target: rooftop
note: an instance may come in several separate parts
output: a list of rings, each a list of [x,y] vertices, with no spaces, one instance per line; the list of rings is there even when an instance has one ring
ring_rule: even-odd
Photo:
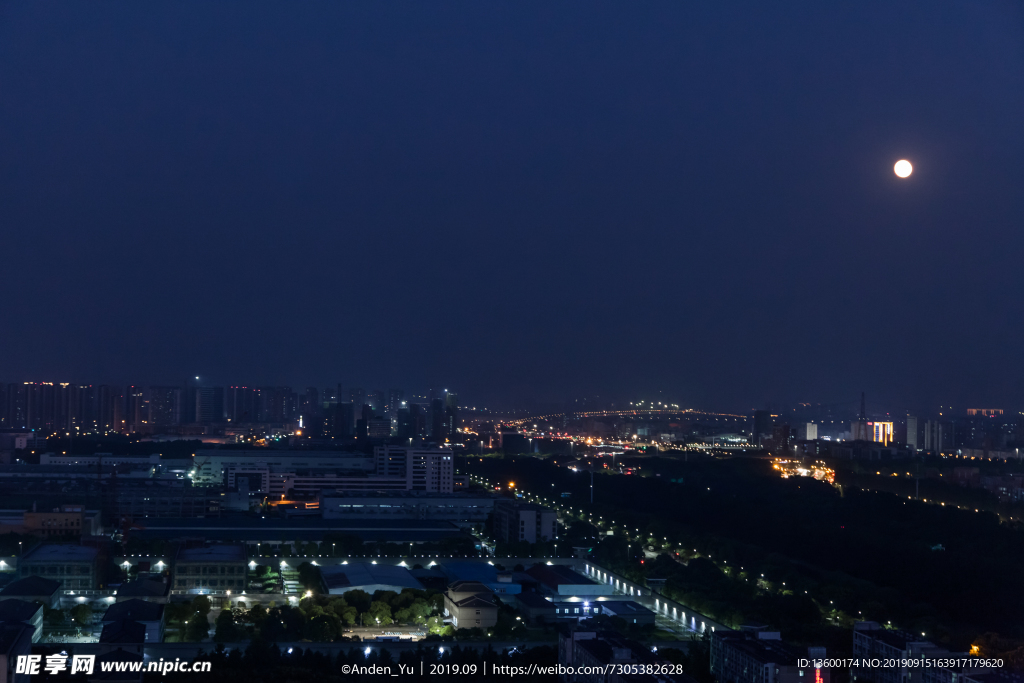
[[[164,605],[137,599],[132,599],[115,603],[108,608],[102,619],[103,624],[124,620],[144,622],[151,621],[158,621],[163,617]]]
[[[547,565],[538,563],[527,569],[526,573],[534,579],[550,588],[556,588],[561,585],[597,585],[596,583],[564,565]]]
[[[444,493],[408,490],[384,491],[369,491],[365,492],[353,491],[337,491],[325,490],[321,492],[321,498],[340,499],[380,499],[384,500],[392,499],[457,500],[496,500],[497,496],[484,492],[471,493],[465,492]]]
[[[124,620],[119,620],[105,623],[98,642],[105,643],[138,644],[146,642],[146,627],[142,624],[136,621]]]
[[[457,581],[451,584],[447,589],[451,592],[472,592],[478,594],[484,594],[489,595],[494,592],[484,584],[477,581],[467,580],[465,581]]]
[[[31,620],[42,607],[38,603],[17,599],[8,599],[4,600],[0,600],[0,622],[10,623],[11,622],[23,622]]]
[[[529,592],[526,592],[515,595],[516,599],[517,600],[524,605],[531,608],[547,607],[554,608],[556,604],[537,593]]]
[[[450,522],[430,520],[380,520],[376,519],[347,521],[316,518],[263,519],[251,517],[206,519],[145,518],[137,522],[138,528],[133,534],[150,539],[171,539],[194,536],[212,540],[245,542],[254,543],[274,540],[323,542],[325,534],[351,535],[359,537],[365,541],[385,541],[422,542],[466,535],[464,531]]]
[[[381,585],[386,585],[404,588],[423,589],[422,584],[405,568],[400,566],[368,563],[352,563],[339,565],[321,567],[321,574],[328,589],[356,589],[362,586]]]
[[[624,600],[606,600],[595,603],[601,606],[602,612],[610,612],[616,616],[646,614],[653,614],[652,610],[634,601]]]
[[[27,625],[9,624],[0,625],[0,653],[11,655],[13,654],[12,649],[18,642],[24,638],[27,646],[31,647],[31,636],[25,633],[33,628]],[[31,651],[27,649],[21,654],[27,654]]]
[[[154,577],[146,577],[134,579],[123,584],[118,589],[116,594],[120,597],[160,597],[168,594],[170,586],[162,577],[156,576]]]
[[[718,631],[713,636],[728,641],[729,646],[741,651],[756,661],[767,664],[768,663],[787,666],[796,666],[799,659],[807,659],[808,654],[806,649],[796,647],[775,639],[759,639],[746,632],[732,632]]]
[[[237,544],[218,544],[208,546],[192,548],[186,548],[179,550],[176,559],[176,563],[187,562],[246,562],[247,556],[244,546]]]
[[[64,544],[44,544],[36,547],[27,552],[21,559],[19,564],[34,562],[91,562],[95,560],[99,551],[94,547]]]
[[[454,561],[442,563],[438,566],[448,580],[452,582],[470,580],[485,583],[493,583],[497,581],[497,568],[491,564],[480,562],[460,562]]]
[[[59,590],[61,584],[57,581],[38,576],[29,576],[12,582],[0,590],[0,595],[9,597],[22,596],[47,596],[52,595]]]

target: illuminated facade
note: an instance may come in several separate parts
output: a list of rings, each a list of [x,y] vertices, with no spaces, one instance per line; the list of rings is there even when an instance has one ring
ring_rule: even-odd
[[[888,445],[893,441],[893,422],[870,422],[868,423],[872,430],[872,441]]]

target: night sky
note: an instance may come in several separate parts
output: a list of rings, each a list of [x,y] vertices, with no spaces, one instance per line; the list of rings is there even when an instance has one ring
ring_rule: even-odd
[[[1018,2],[472,2],[376,2],[228,3],[2,2],[0,9],[0,381],[180,383],[197,374],[214,383],[450,388],[468,405],[544,402],[594,395],[621,400],[660,397],[695,407],[744,410],[772,401],[855,402],[863,389],[874,406],[1021,408],[1024,270],[1024,11]],[[891,170],[900,157],[913,161],[915,174],[902,181]]]

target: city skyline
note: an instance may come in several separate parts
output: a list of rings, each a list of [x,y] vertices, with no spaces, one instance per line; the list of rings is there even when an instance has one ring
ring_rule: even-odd
[[[323,376],[429,386],[442,379],[483,403],[560,402],[571,396],[655,397],[659,391],[693,405],[733,408],[841,397],[863,390],[894,405],[1014,405],[1024,388],[1015,341],[1024,333],[1015,293],[1024,288],[1015,258],[1021,249],[1024,87],[1018,5],[941,3],[922,22],[910,4],[872,3],[850,7],[683,6],[657,2],[641,10],[600,2],[582,17],[566,5],[549,7],[543,19],[517,4],[383,7],[315,4],[294,11],[259,3],[243,24],[225,7],[186,3],[137,14],[117,4],[93,8],[25,3],[10,5],[0,26],[0,79],[8,95],[0,104],[0,248],[8,257],[0,278],[11,312],[0,340],[0,377],[102,377],[112,382],[177,383],[190,374],[293,387]],[[914,165],[907,179],[892,172],[900,158]]]

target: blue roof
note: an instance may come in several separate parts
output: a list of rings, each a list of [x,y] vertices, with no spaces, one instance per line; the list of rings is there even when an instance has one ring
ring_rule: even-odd
[[[379,585],[395,587],[399,589],[406,588],[423,589],[423,585],[404,567],[393,565],[365,563],[351,563],[338,565],[321,567],[321,574],[329,590],[333,589],[340,592],[347,590]]]

